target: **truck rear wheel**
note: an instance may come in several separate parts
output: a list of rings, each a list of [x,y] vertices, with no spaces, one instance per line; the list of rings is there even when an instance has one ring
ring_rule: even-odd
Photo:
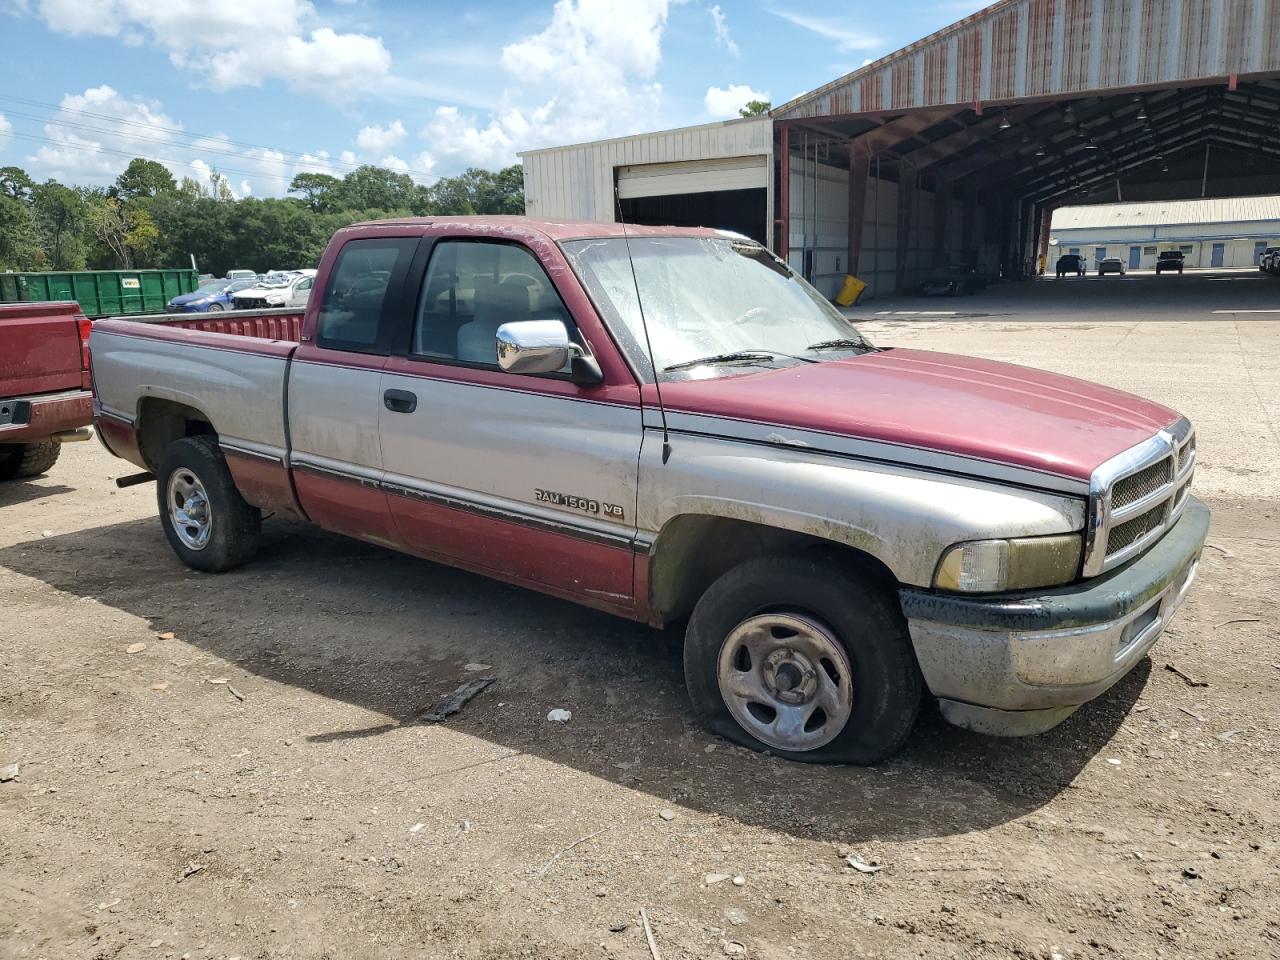
[[[61,452],[61,443],[51,440],[33,443],[0,445],[0,480],[18,479],[33,477],[47,472],[57,461]]]
[[[711,730],[739,744],[805,762],[875,764],[895,754],[907,740],[919,709],[922,684],[902,614],[884,591],[821,551],[749,560],[722,575],[694,606],[683,649],[686,682],[693,705]]]
[[[161,521],[170,544],[181,560],[192,568],[210,572],[221,572],[243,564],[256,553],[260,541],[261,512],[245,502],[238,491],[214,437],[200,436],[177,440],[165,451],[157,477],[157,495]]]

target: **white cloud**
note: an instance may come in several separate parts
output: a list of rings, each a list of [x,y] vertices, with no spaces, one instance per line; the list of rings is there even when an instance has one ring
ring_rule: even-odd
[[[380,38],[357,33],[338,33],[329,26],[314,26],[318,13],[308,0],[163,0],[40,0],[35,10],[51,29],[63,33],[120,36],[124,45],[135,46],[150,40],[167,51],[173,64],[192,71],[218,90],[260,85],[267,80],[281,80],[298,90],[337,99],[385,83],[390,74],[391,56]]]
[[[25,159],[30,170],[39,180],[51,177],[68,184],[104,185],[112,183],[133,157],[152,158],[166,165],[177,179],[187,175],[208,190],[213,172],[238,177],[240,184],[234,195],[283,196],[294,174],[304,171],[327,172],[341,177],[349,168],[332,164],[327,152],[318,151],[297,156],[266,148],[241,146],[223,135],[194,137],[183,132],[182,124],[167,114],[158,102],[124,96],[106,84],[61,98],[59,111],[43,126],[43,136],[49,141]]]
[[[11,140],[12,126],[11,122],[2,114],[0,114],[0,150],[3,150]]]
[[[849,28],[844,22],[826,20],[782,9],[773,9],[772,13],[792,24],[835,42],[840,51],[852,51],[878,48],[884,45],[881,39],[873,35]]]
[[[727,18],[718,4],[710,7],[708,12],[712,19],[714,27],[716,45],[725,49],[735,57],[740,57],[740,51],[738,46],[731,36],[727,23]]]
[[[745,84],[736,84],[723,88],[709,87],[704,98],[704,107],[709,115],[722,118],[737,117],[741,108],[751,101],[770,101],[770,94],[766,91],[758,91]]]
[[[452,170],[471,165],[494,167],[513,163],[518,150],[617,136],[651,127],[656,121],[662,87],[653,80],[660,59],[670,0],[558,0],[544,30],[504,47],[499,62],[510,78],[497,108],[485,118],[465,114],[456,106],[439,107],[421,132],[432,164]]]
[[[387,155],[377,164],[382,167],[398,173],[409,173],[410,169],[409,165],[406,161],[399,157],[394,155]]]
[[[378,125],[373,125],[361,128],[356,135],[356,144],[362,152],[370,154],[386,153],[405,139],[407,132],[402,122],[397,119],[385,127]]]

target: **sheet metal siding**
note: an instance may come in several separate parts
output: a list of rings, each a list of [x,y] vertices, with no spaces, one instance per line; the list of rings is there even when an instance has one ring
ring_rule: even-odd
[[[1023,96],[1052,96],[1138,86],[1215,79],[1229,75],[1280,71],[1280,0],[1007,0],[776,109],[773,117],[782,120],[1008,100]]]
[[[734,121],[525,153],[522,157],[525,185],[525,211],[529,216],[607,221],[615,220],[614,189],[615,168],[622,166],[755,156],[772,156],[772,120],[763,118],[750,121]]]
[[[1274,196],[1231,198],[1064,207],[1054,211],[1053,231],[1068,229],[1104,229],[1120,226],[1232,224],[1253,223],[1259,221],[1280,221],[1280,197]]]

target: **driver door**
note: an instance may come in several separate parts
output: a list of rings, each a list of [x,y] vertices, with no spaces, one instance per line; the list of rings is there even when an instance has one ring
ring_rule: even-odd
[[[384,369],[379,429],[390,508],[404,549],[599,605],[628,608],[632,602],[637,468],[642,432],[639,394],[634,380],[609,382],[579,386],[567,374],[513,375],[498,369],[495,334],[503,323],[559,319],[579,343],[586,342],[560,294],[533,250],[517,242],[442,238],[432,244],[407,341]]]

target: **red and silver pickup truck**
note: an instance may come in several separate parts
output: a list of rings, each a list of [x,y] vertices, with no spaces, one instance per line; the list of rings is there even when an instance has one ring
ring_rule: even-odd
[[[306,312],[196,321],[99,321],[91,339],[99,431],[112,451],[155,474],[161,523],[178,557],[197,570],[225,571],[254,555],[264,514],[290,515],[354,537],[564,597],[656,626],[687,622],[684,661],[691,702],[711,728],[730,739],[798,760],[872,763],[904,744],[926,691],[953,723],[986,733],[1025,734],[1049,729],[1125,675],[1154,643],[1193,582],[1209,512],[1189,491],[1196,454],[1192,426],[1175,411],[1116,390],[1004,363],[870,345],[842,315],[761,245],[722,231],[489,218],[393,220],[341,229],[329,244]]]
[[[0,480],[31,477],[48,471],[59,458],[62,442],[89,439],[92,410],[87,343],[91,324],[74,301],[0,304]]]

